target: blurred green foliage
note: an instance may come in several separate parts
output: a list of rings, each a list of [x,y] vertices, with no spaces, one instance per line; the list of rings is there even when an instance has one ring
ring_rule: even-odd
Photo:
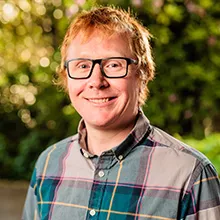
[[[1,0],[0,5],[0,168],[0,178],[29,179],[33,166],[38,156],[47,146],[76,132],[80,117],[72,107],[67,95],[51,84],[60,61],[60,54],[59,47],[69,23],[76,13],[84,9],[88,9],[97,4],[105,5],[112,4],[126,9],[130,8],[155,37],[151,41],[157,68],[156,80],[149,85],[151,93],[149,99],[144,107],[144,111],[153,124],[172,134],[177,133],[181,136],[188,136],[198,139],[205,139],[201,141],[189,140],[189,143],[204,152],[213,162],[220,173],[220,139],[218,134],[211,134],[220,131],[220,55],[220,2],[209,0],[133,0],[129,1],[113,0],[108,1],[80,0]]]

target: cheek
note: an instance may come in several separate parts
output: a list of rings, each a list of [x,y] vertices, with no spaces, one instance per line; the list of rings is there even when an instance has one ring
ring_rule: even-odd
[[[78,81],[73,80],[69,79],[68,81],[67,79],[67,86],[68,92],[70,97],[75,97],[79,95],[80,95],[83,90],[83,86],[82,83],[81,83]]]
[[[129,95],[131,99],[131,103],[132,101],[133,105],[138,106],[139,97],[140,91],[140,86],[138,80],[134,79],[133,80],[132,85],[130,87],[129,92],[130,90]]]
[[[74,86],[75,85],[71,83],[71,84],[66,85],[68,86],[68,93],[70,100],[72,104],[73,106],[74,104],[74,108],[77,101],[77,94],[79,93],[77,88],[78,87]]]
[[[69,79],[67,82],[67,87],[70,98],[73,96],[74,96],[75,92],[74,86],[73,83],[69,82]]]
[[[134,79],[133,77],[130,81],[129,87],[128,85],[129,94],[132,94],[133,97],[137,97],[139,95],[140,85],[139,81],[138,79],[134,77]]]

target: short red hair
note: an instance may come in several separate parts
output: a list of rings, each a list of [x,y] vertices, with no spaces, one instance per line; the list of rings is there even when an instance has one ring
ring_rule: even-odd
[[[147,98],[149,91],[147,86],[148,82],[154,78],[155,71],[155,67],[154,62],[152,56],[151,49],[149,41],[152,35],[149,32],[131,13],[121,9],[117,9],[113,7],[100,7],[88,11],[84,11],[78,14],[72,22],[69,27],[64,38],[61,48],[61,62],[60,67],[58,73],[58,84],[62,86],[66,91],[66,78],[67,76],[64,64],[66,57],[67,50],[72,40],[81,32],[83,33],[84,37],[83,41],[87,40],[93,32],[94,30],[98,30],[105,37],[109,36],[116,33],[122,34],[127,38],[131,51],[138,61],[139,78],[141,83],[140,88],[139,101],[139,105],[142,106],[145,102]]]

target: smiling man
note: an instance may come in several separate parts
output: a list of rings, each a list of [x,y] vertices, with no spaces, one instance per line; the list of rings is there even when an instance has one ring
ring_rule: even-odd
[[[124,140],[134,126],[135,120],[138,113],[139,80],[137,70],[137,61],[128,46],[128,42],[125,38],[124,33],[113,34],[107,38],[98,30],[93,30],[86,42],[82,42],[83,36],[82,31],[72,40],[67,50],[66,61],[66,66],[69,76],[67,79],[67,85],[69,96],[74,107],[83,118],[87,132],[87,140],[90,153],[97,155],[116,146]]]
[[[110,7],[101,7],[79,14],[70,26],[65,36],[61,49],[62,59],[59,73],[60,83],[66,90],[74,107],[82,118],[79,125],[78,133],[48,148],[40,155],[34,170],[27,197],[23,214],[23,219],[45,219],[61,220],[70,219],[79,220],[90,219],[111,220],[136,219],[184,219],[217,220],[220,216],[220,184],[214,167],[205,156],[157,128],[152,126],[141,110],[148,94],[147,83],[154,78],[154,64],[149,43],[150,33],[133,17],[128,12]]]

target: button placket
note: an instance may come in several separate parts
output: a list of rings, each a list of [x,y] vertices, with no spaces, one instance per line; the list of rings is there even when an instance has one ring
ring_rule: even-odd
[[[92,190],[92,195],[91,193],[89,208],[91,208],[89,212],[88,213],[90,217],[89,219],[95,219],[99,218],[99,213],[98,213],[102,206],[103,197],[105,192],[104,188],[105,189],[109,173],[109,170],[111,166],[113,159],[112,155],[102,155],[96,159],[98,160],[96,162],[95,160],[96,166],[94,167],[96,167],[94,179],[95,184],[93,186],[95,190]]]

